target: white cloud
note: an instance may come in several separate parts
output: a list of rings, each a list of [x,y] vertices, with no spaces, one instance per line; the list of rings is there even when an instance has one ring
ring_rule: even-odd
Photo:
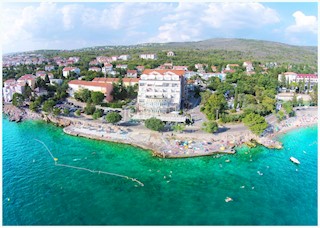
[[[300,11],[297,11],[291,15],[295,18],[295,24],[287,27],[286,30],[287,33],[303,33],[308,32],[312,33],[317,34],[318,27],[317,24],[317,17],[315,16],[307,16],[303,13]]]
[[[250,28],[258,28],[264,25],[276,23],[280,21],[279,17],[276,11],[270,8],[266,7],[259,3],[211,3],[201,16],[201,20],[206,23],[213,28],[241,29]]]
[[[253,28],[260,28],[265,25],[277,23],[280,21],[279,17],[276,11],[270,8],[266,7],[259,3],[192,3],[182,2],[167,15],[162,18],[163,23],[158,29],[158,34],[149,40],[151,42],[185,41],[196,40],[202,37],[202,40],[207,34],[218,33],[227,36],[237,30],[243,30]]]
[[[79,3],[75,4],[63,3],[51,3],[41,2],[17,7],[16,3],[7,4],[2,10],[1,16],[3,36],[2,37],[3,48],[4,52],[23,47],[22,49],[25,50],[36,47],[38,42],[38,49],[47,48],[52,44],[51,48],[63,48],[74,47],[75,43],[80,45],[87,38],[88,45],[95,45],[98,39],[103,39],[101,34],[105,34],[105,44],[109,37],[116,36],[122,33],[121,42],[130,40],[130,36],[138,37],[145,33],[143,25],[153,23],[150,19],[157,14],[161,14],[170,4],[164,3],[99,3],[103,7],[92,6],[88,4]],[[63,40],[63,42],[55,42],[52,40]],[[116,43],[121,39],[115,39]]]

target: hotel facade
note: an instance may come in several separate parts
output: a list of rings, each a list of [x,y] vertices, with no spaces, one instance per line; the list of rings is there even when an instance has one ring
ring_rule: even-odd
[[[148,69],[143,72],[140,78],[137,102],[137,106],[138,112],[146,113],[151,114],[162,114],[179,111],[182,107],[187,94],[186,80],[184,76],[185,71],[179,70],[164,70]]]

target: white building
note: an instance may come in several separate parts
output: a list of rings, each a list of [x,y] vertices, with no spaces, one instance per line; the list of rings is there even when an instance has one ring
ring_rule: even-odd
[[[54,70],[55,67],[52,65],[46,65],[45,67],[45,71],[49,71]]]
[[[157,59],[157,55],[155,54],[140,54],[140,58],[145,59],[149,59],[156,60]]]
[[[249,72],[253,71],[254,69],[252,62],[246,61],[243,63],[244,68],[245,67],[246,67],[246,71]]]
[[[293,82],[299,83],[301,81],[305,83],[305,89],[307,89],[308,84],[310,81],[310,88],[312,89],[315,84],[318,84],[318,75],[316,74],[299,74],[292,72],[286,72],[282,74],[279,74],[278,77],[278,81],[281,81],[283,76],[285,77],[286,83],[288,80],[289,84]]]
[[[22,94],[23,93],[25,84],[21,83],[19,83],[14,79],[9,79],[4,82],[4,85],[2,89],[3,94],[3,98],[4,102],[11,102],[13,97],[13,94],[16,93]]]
[[[103,68],[102,66],[102,72],[106,74],[112,71],[113,69],[113,65],[111,64],[105,64]]]
[[[66,77],[71,73],[69,72],[75,72],[78,76],[80,73],[80,69],[76,67],[66,67],[64,68],[63,69],[63,76]]]
[[[181,70],[188,71],[188,66],[173,66],[173,70]]]
[[[99,67],[91,67],[87,70],[90,71],[101,72],[101,68]]]
[[[35,76],[31,74],[27,74],[22,76],[17,80],[17,83],[22,85],[25,86],[26,84],[27,82],[29,86],[33,89],[35,88],[36,76]]]
[[[137,103],[139,112],[158,114],[161,113],[167,113],[175,111],[179,111],[183,107],[183,102],[186,96],[187,87],[186,86],[186,80],[184,76],[185,71],[173,70],[166,70],[146,69],[140,77]]]
[[[125,61],[130,59],[132,57],[130,55],[126,54],[122,55],[121,55],[117,58],[120,60],[125,60]]]
[[[175,53],[173,51],[169,51],[168,53],[167,51],[167,56],[170,57],[171,56],[175,56]]]

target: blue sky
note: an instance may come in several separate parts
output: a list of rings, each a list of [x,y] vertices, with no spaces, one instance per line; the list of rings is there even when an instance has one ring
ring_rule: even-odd
[[[2,49],[3,53],[43,49],[73,49],[92,46],[113,45],[125,45],[154,42],[171,42],[196,41],[213,38],[242,38],[268,40],[295,45],[317,46],[318,36],[318,6],[316,2],[306,2],[302,3],[292,2],[232,2],[142,2],[138,3],[128,2],[98,2],[94,3],[84,2],[7,2],[2,5],[1,15],[2,27]]]

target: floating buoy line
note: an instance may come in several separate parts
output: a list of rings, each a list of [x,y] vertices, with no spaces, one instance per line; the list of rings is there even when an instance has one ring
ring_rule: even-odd
[[[42,140],[35,139],[35,140],[44,145],[44,146],[47,150],[50,155],[55,163],[55,166],[60,166],[70,168],[87,171],[93,173],[95,173],[109,175],[115,176],[123,178],[128,179],[137,183],[141,186],[144,186],[144,184],[138,180],[134,178],[123,175],[118,174],[114,173],[97,170],[93,170],[86,168],[74,166],[63,164],[59,164],[58,162],[58,158],[54,157],[50,150],[49,149],[44,142],[40,141]]]

